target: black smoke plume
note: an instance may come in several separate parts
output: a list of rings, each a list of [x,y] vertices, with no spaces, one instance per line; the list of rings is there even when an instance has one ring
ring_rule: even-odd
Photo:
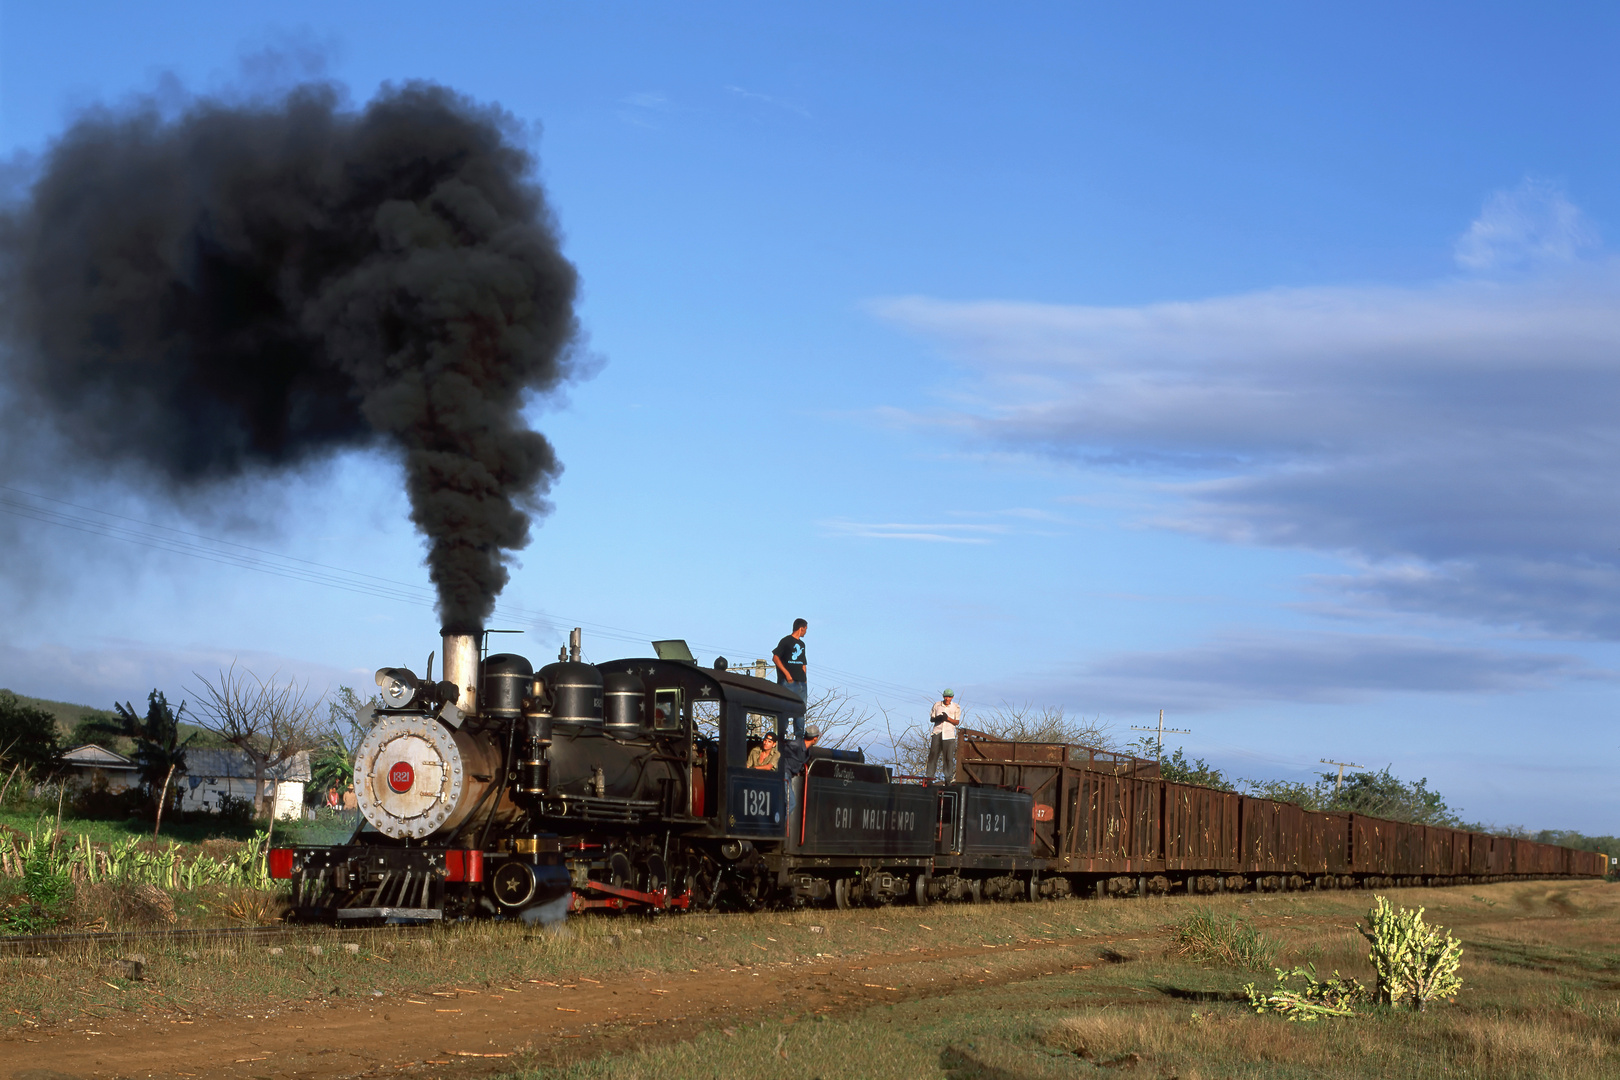
[[[46,421],[83,462],[136,464],[178,493],[299,466],[348,448],[380,445],[397,453],[447,628],[481,628],[508,576],[504,559],[528,542],[530,519],[560,468],[551,445],[520,416],[527,393],[551,390],[568,375],[576,336],[574,267],[561,255],[549,209],[514,120],[496,108],[479,106],[441,86],[415,83],[387,90],[356,112],[328,85],[303,85],[273,100],[244,104],[199,100],[173,116],[148,106],[86,114],[51,147],[25,204],[0,217],[0,269],[7,343],[3,361],[14,420]]]

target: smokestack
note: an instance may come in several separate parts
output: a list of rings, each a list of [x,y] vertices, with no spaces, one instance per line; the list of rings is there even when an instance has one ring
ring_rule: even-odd
[[[245,103],[196,99],[174,116],[151,104],[89,110],[48,150],[26,204],[0,215],[0,396],[12,415],[0,417],[0,436],[12,439],[41,424],[87,477],[136,470],[174,497],[240,491],[242,479],[297,470],[350,449],[381,448],[399,464],[445,626],[482,627],[508,577],[508,555],[528,544],[531,519],[560,468],[548,440],[528,426],[522,411],[531,394],[550,392],[573,373],[575,268],[563,257],[523,128],[513,116],[434,84],[414,82],[385,88],[360,111],[344,107],[337,87],[301,85],[279,98]],[[8,469],[41,460],[37,446],[11,446]],[[62,461],[40,464],[59,483]]]
[[[478,709],[479,677],[479,644],[481,632],[464,633],[449,629],[442,630],[444,680],[451,682],[458,688],[458,695],[454,703],[464,714],[475,714]]]

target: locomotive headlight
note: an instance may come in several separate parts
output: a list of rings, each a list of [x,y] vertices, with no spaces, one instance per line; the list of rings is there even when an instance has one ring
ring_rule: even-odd
[[[403,707],[412,701],[420,684],[420,680],[407,668],[382,668],[375,673],[375,680],[388,707],[397,708]]]

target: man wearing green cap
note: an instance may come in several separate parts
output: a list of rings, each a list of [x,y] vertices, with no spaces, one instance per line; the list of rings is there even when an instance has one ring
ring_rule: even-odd
[[[947,784],[955,779],[957,742],[957,730],[961,714],[960,706],[954,703],[954,690],[947,688],[943,691],[942,700],[933,705],[930,716],[932,731],[925,774],[930,783],[934,780],[936,763],[943,757]]]

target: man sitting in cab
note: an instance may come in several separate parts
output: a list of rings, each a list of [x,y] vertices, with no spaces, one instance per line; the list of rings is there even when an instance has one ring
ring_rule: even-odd
[[[750,750],[746,763],[747,768],[774,772],[779,767],[780,757],[775,732],[766,731],[762,737],[762,744]]]

